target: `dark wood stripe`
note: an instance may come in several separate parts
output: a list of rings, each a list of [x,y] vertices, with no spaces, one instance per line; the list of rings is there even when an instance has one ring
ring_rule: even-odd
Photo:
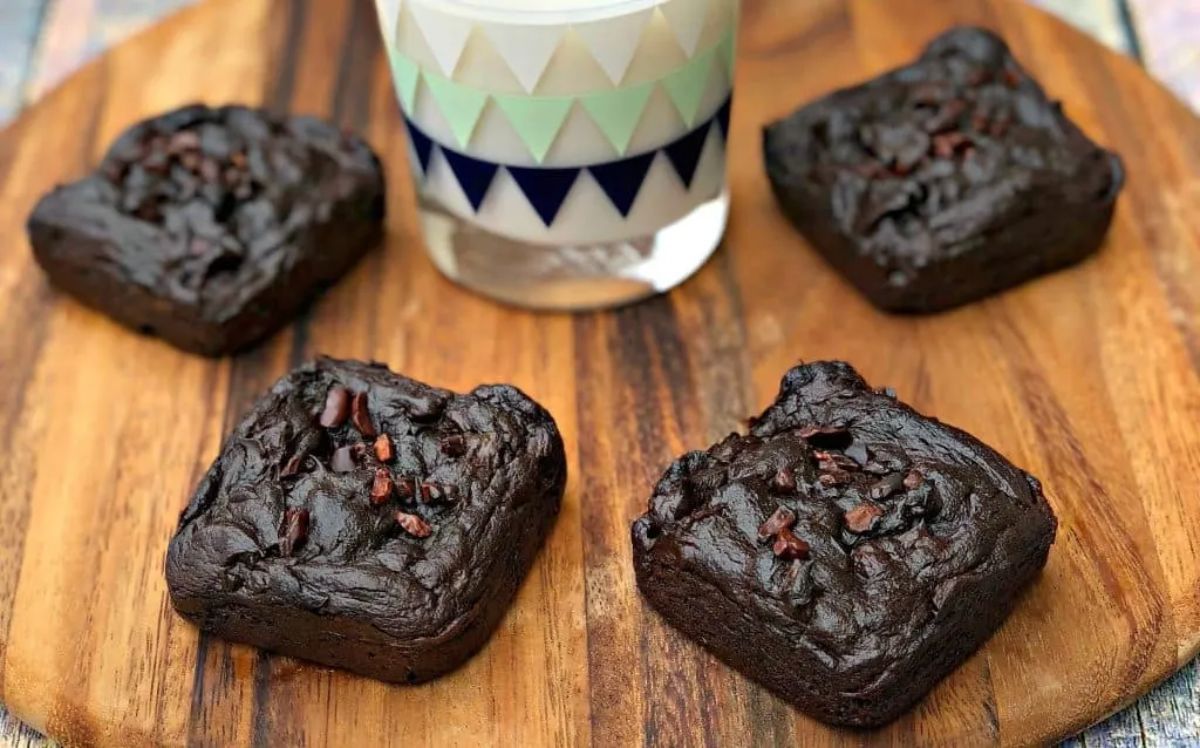
[[[372,76],[377,59],[382,53],[374,7],[366,0],[353,0],[353,6],[345,40],[342,45],[341,60],[331,102],[332,120],[345,127],[361,134],[369,126]],[[311,329],[315,304],[320,304],[319,300],[301,311],[292,326],[291,352],[288,360],[294,368],[310,358],[317,352],[311,350]],[[307,12],[307,0],[293,0],[294,5],[305,5],[298,12]],[[288,53],[289,65],[294,67],[294,50],[289,47]],[[291,93],[290,80],[287,84],[289,97]]]
[[[369,123],[372,78],[376,60],[382,51],[374,7],[369,0],[352,0],[352,10],[345,40],[342,47],[341,61],[334,90],[331,110],[334,121],[361,133]]]
[[[338,53],[340,64],[330,100],[331,120],[356,132],[367,128],[370,111],[371,77],[380,48],[374,6],[367,0],[353,0],[345,35]],[[291,112],[295,102],[295,74],[309,16],[309,0],[292,0],[288,3],[289,23],[280,67],[268,98],[283,112]],[[252,720],[253,740],[256,746],[268,746],[274,733],[271,717],[271,686],[275,661],[269,653],[259,651],[254,668]],[[230,406],[227,411],[230,422],[227,431],[232,428],[256,398],[270,386],[270,382],[258,381],[271,367],[255,360],[253,354],[235,362],[234,378],[241,395],[235,399],[232,390]],[[288,361],[291,366],[297,366],[312,355],[309,349],[314,308],[311,304],[303,310],[292,325]]]
[[[264,106],[278,114],[287,114],[295,91],[296,63],[300,55],[308,13],[309,0],[280,0],[272,10],[272,16],[284,22],[272,26],[284,31],[275,44],[277,64],[271,66],[264,84]],[[189,718],[189,744],[210,745],[214,738],[208,731],[208,719],[206,713],[212,702],[223,700],[224,680],[219,678],[216,683],[207,681],[206,672],[210,667],[210,658],[215,662],[219,672],[230,668],[230,644],[201,632],[194,666],[191,711]],[[272,366],[269,358],[270,346],[263,346],[230,361],[230,380],[222,420],[222,442],[233,429],[245,411],[270,383]],[[267,684],[269,680],[269,658],[261,654],[255,664],[252,711],[254,736],[268,731]]]
[[[282,50],[276,57],[276,62],[269,82],[269,92],[265,98],[265,105],[277,114],[283,115],[289,112],[294,90],[303,31],[309,12],[309,0],[291,0],[285,4],[279,3],[280,10],[287,14],[286,32],[281,40]]]
[[[206,634],[201,634],[198,639],[196,650],[196,662],[193,672],[190,706],[189,725],[189,745],[198,743],[202,733],[198,733],[194,728],[203,724],[206,691],[205,682],[205,664],[207,660],[211,639]]]
[[[718,348],[710,352],[709,358],[696,364],[699,370],[708,372],[712,380],[706,391],[709,399],[708,418],[708,438],[714,441],[740,426],[740,421],[758,411],[757,400],[749,359],[750,342],[746,327],[745,304],[738,281],[737,256],[731,247],[725,245],[711,261],[728,308],[721,315],[721,310],[708,307],[703,330],[724,330],[733,337],[729,340],[721,340]],[[765,689],[746,680],[742,702],[746,709],[750,732],[748,739],[750,745],[794,745],[797,741],[794,729],[796,712],[792,707]]]
[[[641,475],[636,477],[629,520],[644,511],[653,486],[672,460],[686,450],[706,447],[709,428],[701,415],[710,408],[696,406],[720,398],[722,394],[705,390],[690,352],[713,349],[713,339],[704,333],[684,341],[683,327],[671,298],[663,296],[618,313],[610,352],[616,367],[623,374],[621,403],[631,405],[629,412],[637,413],[635,432],[622,441],[637,452]],[[716,662],[713,657],[646,609],[637,622],[640,633],[639,668],[646,698],[643,714],[643,737],[648,745],[678,745],[694,738],[698,731],[710,743],[719,743],[730,736],[722,734],[729,726],[747,721],[743,703],[731,697],[734,689],[743,685],[740,676]],[[699,288],[695,285],[678,293],[692,302],[698,301]],[[622,527],[622,537],[628,539],[628,530]],[[705,364],[721,364],[708,359]]]
[[[309,12],[309,0],[292,0],[289,6],[289,18],[287,34],[284,41],[284,49],[279,58],[279,67],[271,93],[272,108],[280,114],[284,114],[290,111],[295,89],[295,78],[303,31]],[[304,308],[292,326],[291,353],[288,360],[292,367],[300,365],[304,360],[308,344],[311,308]],[[256,729],[265,710],[256,707]]]
[[[272,672],[271,665],[271,657],[266,651],[258,651],[254,667],[253,706],[253,745],[257,748],[266,748],[271,745],[272,737],[269,716],[269,707],[270,685]]]
[[[605,440],[580,439],[578,447],[584,490],[580,504],[586,573],[612,583],[611,564],[628,562],[630,521],[644,511],[653,485],[672,456],[663,428],[673,407],[663,408],[667,395],[655,387],[660,374],[647,354],[642,321],[670,310],[666,300],[660,299],[611,314],[588,314],[574,319],[576,370],[583,383],[578,392],[578,433],[607,433]],[[590,714],[594,740],[623,744],[663,744],[679,734],[660,718],[684,711],[674,707],[680,690],[671,683],[656,686],[664,670],[651,670],[650,649],[662,649],[647,629],[665,630],[645,606],[614,615],[586,617]],[[612,610],[615,601],[638,592],[612,589],[609,584],[599,590],[599,600],[592,600],[592,583],[585,586],[587,611]],[[664,658],[685,682],[685,671],[694,673],[689,659]],[[614,458],[621,465],[619,471],[594,475],[595,466],[612,465]],[[628,567],[618,579],[633,581]],[[669,326],[658,323],[662,331],[672,335]],[[598,442],[611,446],[611,451],[597,448]],[[668,341],[665,348],[679,348]]]

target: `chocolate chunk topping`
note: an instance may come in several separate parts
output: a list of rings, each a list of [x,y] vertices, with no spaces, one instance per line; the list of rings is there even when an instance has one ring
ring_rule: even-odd
[[[778,557],[785,560],[805,559],[809,556],[810,548],[809,544],[795,535],[790,529],[784,528],[779,531],[773,544],[772,551]]]
[[[845,512],[843,517],[847,529],[856,534],[863,534],[871,531],[883,513],[881,509],[873,504],[862,503]]]
[[[387,502],[393,492],[393,481],[388,471],[383,468],[376,468],[370,496],[371,504],[376,505],[380,505]]]
[[[291,477],[299,474],[304,460],[304,455],[297,454],[292,456],[280,472],[280,477],[283,478]]]
[[[932,143],[932,148],[935,155],[939,158],[949,158],[958,153],[964,152],[972,146],[972,141],[968,136],[960,132],[948,132],[934,136]]]
[[[786,507],[780,506],[775,511],[758,529],[758,536],[760,540],[764,541],[776,536],[780,531],[790,529],[796,523],[796,517],[795,513]]]
[[[797,486],[795,474],[791,469],[785,467],[779,469],[773,477],[771,483],[771,487],[776,493],[787,494],[795,492]]]
[[[426,481],[422,481],[419,486],[419,499],[421,503],[452,502],[458,497],[453,486],[441,485]]]
[[[343,473],[352,472],[356,467],[357,462],[355,445],[339,447],[332,455],[330,467],[334,472]]]
[[[910,470],[905,476],[903,480],[903,485],[906,490],[912,490],[918,488],[923,483],[924,479],[920,472],[916,470]]]
[[[351,397],[349,392],[345,387],[335,386],[328,391],[324,408],[320,416],[319,422],[321,426],[331,429],[338,428],[345,422],[349,415]]]
[[[840,471],[822,473],[818,478],[819,483],[823,486],[827,487],[831,487],[848,484],[851,479],[848,473]]]
[[[351,419],[354,426],[364,437],[370,438],[374,438],[377,433],[370,416],[368,408],[368,398],[367,393],[363,392],[355,393],[351,401]]]
[[[290,557],[304,542],[308,537],[310,515],[307,509],[286,508],[284,515],[283,524],[281,531],[280,552],[282,557]]]
[[[401,511],[396,513],[395,518],[398,525],[406,532],[416,538],[424,538],[429,537],[432,533],[432,528],[426,521],[416,514],[412,514]]]
[[[380,434],[373,446],[375,455],[380,462],[387,463],[391,462],[395,458],[394,448],[391,439],[388,434]]]
[[[410,501],[416,497],[417,491],[417,484],[415,479],[409,476],[403,476],[395,479],[395,492],[398,498],[402,501]]]

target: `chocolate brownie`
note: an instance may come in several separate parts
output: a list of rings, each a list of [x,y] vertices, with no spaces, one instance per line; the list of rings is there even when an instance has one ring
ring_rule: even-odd
[[[364,142],[312,117],[278,117],[239,106],[211,108],[195,104],[137,124],[120,136],[94,174],[51,192],[39,202],[27,225],[35,257],[55,285],[127,326],[156,335],[185,350],[210,355],[228,354],[251,345],[285,324],[324,287],[341,278],[381,237],[385,206],[385,184],[380,162]]]
[[[751,426],[748,435],[735,434],[705,451],[684,455],[669,468],[631,532],[638,585],[648,601],[669,622],[735,668],[819,720],[859,727],[883,725],[909,708],[993,633],[1043,566],[1056,532],[1056,520],[1037,480],[970,435],[915,412],[887,391],[874,391],[849,364],[824,362],[798,366],[785,375],[778,398]]]
[[[463,396],[415,382],[376,364],[321,359],[287,374],[257,403],[231,434],[185,510],[166,557],[166,577],[174,607],[203,630],[224,638],[387,681],[411,683],[429,680],[458,666],[483,646],[507,609],[549,531],[560,506],[566,475],[564,448],[554,420],[543,408],[512,386],[482,386]]]
[[[833,93],[765,129],[765,156],[770,180],[782,209],[822,256],[879,308],[900,312],[933,312],[966,303],[1082,260],[1100,248],[1125,177],[1120,158],[1092,143],[1017,62],[1002,39],[984,30],[960,27],[937,38],[915,63],[859,86]]]

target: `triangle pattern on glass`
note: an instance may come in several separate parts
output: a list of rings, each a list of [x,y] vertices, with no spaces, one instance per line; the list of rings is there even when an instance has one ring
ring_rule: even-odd
[[[427,175],[434,145],[433,141],[406,116],[404,119],[411,144],[417,157],[423,176]]]
[[[716,121],[723,137],[728,141],[731,119],[732,99],[732,94],[717,112]]]
[[[465,195],[475,211],[479,211],[499,169],[498,165],[483,161],[443,148],[442,153],[454,174]]]
[[[447,78],[426,73],[424,80],[461,147],[467,147],[471,139],[488,100],[488,94],[470,87],[461,85]]]
[[[389,49],[394,46],[397,31],[400,12],[401,0],[374,0],[385,44]]]
[[[695,122],[698,110],[711,78],[714,50],[710,49],[663,79],[662,84],[686,124],[691,127]]]
[[[438,11],[427,5],[419,3],[409,3],[409,12],[416,23],[443,73],[447,76],[453,76],[474,26],[473,22],[466,18]]]
[[[492,94],[497,106],[502,110],[537,162],[541,163],[557,138],[575,100],[571,97],[532,97],[516,95]]]
[[[637,86],[626,87],[582,97],[581,102],[584,108],[611,143],[620,155],[624,155],[641,120],[650,97],[654,89],[654,83],[648,83]]]
[[[574,31],[581,37],[592,56],[615,86],[620,86],[624,80],[634,56],[642,40],[642,34],[653,16],[653,8],[642,11],[620,15],[605,20],[580,24],[574,27]]]
[[[412,112],[415,102],[415,97],[420,76],[420,72],[415,62],[411,60],[389,45],[387,49],[393,80],[397,95],[403,105],[405,112]]]
[[[634,203],[644,183],[647,174],[657,154],[654,151],[614,162],[588,167],[589,171],[623,217],[628,217]]]
[[[526,93],[532,93],[537,87],[566,30],[566,26],[524,26],[509,24],[480,23],[485,35],[516,77]]]
[[[670,161],[686,188],[690,189],[693,182],[703,149],[713,123],[711,121],[677,141],[669,145],[664,149]]]
[[[690,59],[695,53],[711,8],[711,0],[670,0],[659,8],[684,52]]]
[[[508,166],[507,169],[546,226],[552,226],[568,195],[581,173],[582,168],[529,168]]]

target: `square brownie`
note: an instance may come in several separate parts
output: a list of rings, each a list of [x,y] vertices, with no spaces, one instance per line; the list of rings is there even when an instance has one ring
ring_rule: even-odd
[[[51,192],[37,204],[27,228],[35,257],[55,285],[125,325],[158,336],[184,350],[219,356],[243,349],[284,325],[324,288],[339,279],[381,238],[385,206],[385,182],[379,160],[363,141],[311,117],[281,117],[235,105],[215,109],[195,104],[134,125],[115,142],[94,174]]]
[[[846,726],[879,726],[906,711],[992,634],[1045,563],[1057,525],[1038,481],[968,434],[917,413],[887,392],[874,391],[848,363],[798,365],[785,376],[778,398],[752,425],[748,435],[734,434],[706,451],[684,455],[669,468],[632,531],[637,583],[645,597],[666,620],[735,668],[819,720]]]
[[[822,256],[880,309],[899,312],[934,312],[963,304],[1077,262],[1098,250],[1108,229],[1125,176],[1119,157],[1093,144],[1017,62],[1002,39],[981,29],[957,28],[934,40],[915,63],[856,87],[837,91],[765,129],[765,160],[774,192],[785,213]]]
[[[562,441],[552,416],[531,399],[511,386],[482,386],[463,396],[412,381],[379,365],[323,358],[285,375],[252,409],[229,437],[183,513],[166,558],[166,578],[175,609],[207,633],[386,681],[412,683],[429,680],[458,666],[483,646],[507,609],[553,523],[565,488],[566,466]]]

